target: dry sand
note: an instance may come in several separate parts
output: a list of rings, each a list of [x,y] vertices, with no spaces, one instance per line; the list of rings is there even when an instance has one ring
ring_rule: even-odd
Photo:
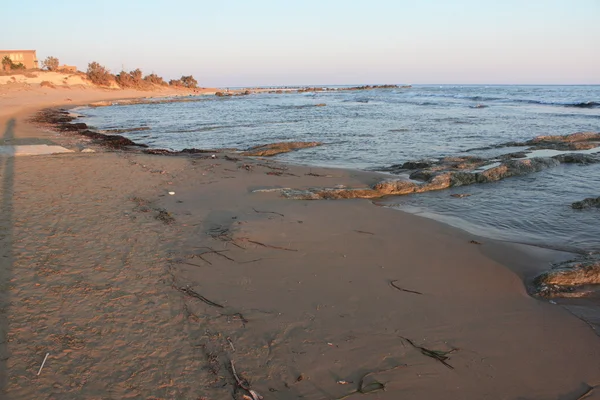
[[[0,386],[2,399],[240,399],[251,394],[237,384],[230,368],[233,360],[239,378],[267,399],[356,399],[366,396],[373,399],[559,399],[598,398],[600,381],[600,341],[592,328],[560,306],[528,297],[523,280],[544,269],[555,254],[475,237],[430,220],[373,205],[369,200],[293,201],[259,189],[337,185],[362,186],[378,179],[377,175],[352,171],[288,167],[260,159],[225,160],[223,156],[170,157],[108,151],[89,145],[98,152],[28,157],[0,157],[0,286]],[[34,109],[71,99],[76,103],[115,98],[115,92],[59,89],[44,96],[37,87],[24,92],[5,92],[0,97],[0,132],[5,142],[49,142],[74,148],[79,138],[40,130],[26,122],[26,116]],[[446,365],[410,344],[428,349],[449,352]],[[46,354],[50,353],[39,376],[38,371]]]

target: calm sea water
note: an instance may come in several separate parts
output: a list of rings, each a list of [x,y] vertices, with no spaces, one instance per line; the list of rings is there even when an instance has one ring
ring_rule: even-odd
[[[417,159],[459,155],[469,149],[511,141],[520,141],[547,134],[561,135],[582,131],[600,131],[600,86],[437,86],[429,85],[403,89],[282,94],[261,94],[229,98],[203,97],[194,102],[86,108],[77,111],[87,117],[88,124],[103,129],[149,126],[151,130],[124,134],[135,141],[145,143],[152,147],[179,150],[186,148],[243,148],[271,142],[291,140],[325,142],[324,146],[277,156],[283,161],[312,165],[372,169]],[[501,182],[384,199],[384,204],[438,219],[472,232],[497,238],[553,247],[589,251],[600,251],[600,210],[579,211],[571,209],[570,204],[583,198],[600,196],[600,164],[586,166],[566,165],[523,177],[512,178]],[[492,156],[504,150],[468,153],[472,155]],[[459,199],[449,197],[453,193],[471,193],[470,197]],[[327,106],[314,107],[322,102]]]

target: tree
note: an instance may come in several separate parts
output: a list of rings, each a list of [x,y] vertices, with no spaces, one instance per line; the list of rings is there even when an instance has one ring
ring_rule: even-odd
[[[58,58],[50,56],[43,61],[43,67],[44,67],[49,71],[53,71],[57,70],[59,66],[59,62]]]
[[[10,71],[12,68],[13,63],[9,56],[4,56],[2,59],[2,69],[5,71]]]
[[[160,85],[167,85],[167,84],[163,79],[163,78],[154,73],[151,73],[143,78],[144,80],[145,81],[153,84]]]
[[[101,65],[97,62],[92,62],[88,64],[87,76],[95,85],[109,86],[111,82],[114,77],[105,67]]]
[[[188,76],[183,76],[181,77],[181,81],[184,87],[191,88],[197,88],[197,82],[192,75]]]
[[[142,79],[142,71],[138,68],[130,72],[130,75],[134,82],[135,83],[139,85],[141,83]]]
[[[134,86],[134,83],[130,73],[127,72],[123,70],[118,74],[116,75],[115,79],[118,85],[124,88],[130,87]]]

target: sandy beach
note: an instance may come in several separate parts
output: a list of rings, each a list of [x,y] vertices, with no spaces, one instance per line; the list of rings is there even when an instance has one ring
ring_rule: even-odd
[[[570,257],[566,254],[480,238],[428,219],[375,205],[367,199],[324,201],[290,200],[269,189],[344,185],[357,188],[380,180],[378,173],[282,165],[270,160],[223,153],[186,156],[159,156],[105,148],[73,134],[55,132],[28,122],[38,109],[108,100],[173,94],[79,88],[48,89],[30,85],[0,85],[0,144],[55,144],[74,151],[66,154],[10,157],[0,155],[0,295],[0,398],[16,399],[248,399],[257,393],[265,399],[393,399],[600,399],[600,340],[592,327],[562,306],[528,296],[526,282],[556,260]]]

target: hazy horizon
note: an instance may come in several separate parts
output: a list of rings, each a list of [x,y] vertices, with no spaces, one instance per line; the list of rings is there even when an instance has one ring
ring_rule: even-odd
[[[600,0],[565,1],[557,0],[505,1],[494,5],[472,0],[449,2],[440,0],[349,2],[334,0],[326,2],[308,1],[290,4],[273,1],[231,2],[177,1],[79,2],[68,0],[56,3],[33,0],[25,4],[10,3],[4,6],[5,15],[14,16],[5,20],[2,28],[11,34],[0,41],[0,49],[36,49],[40,62],[48,56],[58,57],[61,62],[86,70],[88,62],[97,61],[115,73],[140,68],[145,74],[153,72],[169,79],[191,74],[205,87],[337,85],[379,83],[448,85],[547,84],[600,84]]]

